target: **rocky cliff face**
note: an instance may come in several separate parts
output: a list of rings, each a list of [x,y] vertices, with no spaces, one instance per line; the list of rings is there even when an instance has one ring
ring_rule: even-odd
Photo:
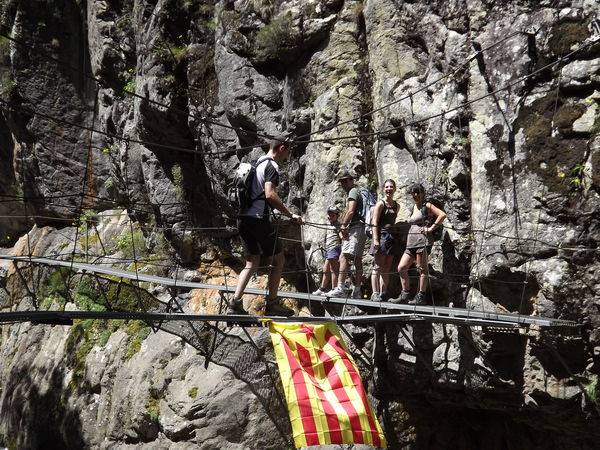
[[[77,258],[186,279],[233,284],[241,262],[238,239],[231,229],[235,216],[223,194],[238,162],[258,158],[268,137],[285,131],[295,140],[294,155],[284,169],[281,196],[311,223],[323,223],[325,207],[344,198],[333,173],[350,168],[360,175],[359,183],[376,191],[387,177],[397,180],[401,221],[410,215],[406,186],[420,181],[448,213],[444,239],[434,246],[432,296],[436,303],[570,319],[582,324],[579,331],[532,330],[519,334],[444,325],[349,328],[361,367],[392,448],[594,448],[599,437],[597,386],[600,371],[599,288],[600,43],[596,1],[397,1],[387,0],[259,1],[43,1],[3,0],[0,45],[0,241],[3,253]],[[290,436],[267,338],[261,329],[248,335],[241,329],[207,329],[187,340],[135,323],[93,321],[68,327],[30,324],[4,325],[0,350],[0,446],[37,449],[47,444],[77,448],[283,448]],[[2,263],[1,311],[37,308],[136,309],[170,302],[172,294],[158,286],[129,284],[55,269]],[[286,288],[307,290],[317,281],[302,269],[318,270],[323,229],[314,226],[296,227],[280,224],[286,245]],[[174,294],[185,310],[214,312],[220,307],[218,293],[180,290]]]

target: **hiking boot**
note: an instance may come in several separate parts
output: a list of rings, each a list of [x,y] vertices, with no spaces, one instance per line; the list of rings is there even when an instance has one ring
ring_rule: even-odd
[[[370,299],[371,301],[378,302],[382,301],[382,297],[380,293],[378,292],[373,292]]]
[[[406,303],[410,300],[411,296],[410,291],[402,291],[399,297],[387,300],[391,303],[397,304]]]
[[[352,298],[355,299],[361,299],[362,297],[362,291],[360,286],[355,286],[353,289],[352,294]]]
[[[316,290],[317,291],[312,292],[312,295],[321,296],[322,296],[326,295],[326,291],[322,288],[321,287]]]
[[[415,295],[414,299],[408,302],[409,305],[425,305],[427,304],[426,299],[426,293],[422,291],[420,291]]]
[[[243,302],[241,298],[233,298],[232,300],[228,302],[228,308],[225,313],[225,314],[230,315],[238,314],[247,315],[248,313],[243,307]]]
[[[274,299],[267,299],[267,304],[265,314],[267,316],[280,316],[289,317],[295,314],[294,310],[283,305],[278,296]]]
[[[343,287],[339,286],[336,287],[325,294],[328,297],[346,298],[346,291]]]

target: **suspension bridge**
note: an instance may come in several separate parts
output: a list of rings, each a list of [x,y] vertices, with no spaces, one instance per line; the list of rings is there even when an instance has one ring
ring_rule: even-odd
[[[370,324],[385,322],[425,322],[486,327],[497,329],[526,329],[532,326],[547,328],[578,327],[576,322],[567,320],[511,313],[452,307],[407,305],[356,299],[318,296],[307,293],[279,291],[278,295],[283,298],[295,299],[308,303],[312,302],[328,305],[354,306],[377,313],[365,315],[315,317],[305,316],[285,318],[277,317],[277,321],[302,321],[306,322],[330,320],[341,323]],[[192,313],[143,311],[135,312],[109,311],[19,311],[0,313],[0,323],[25,321],[69,324],[73,319],[133,319],[154,322],[174,320],[260,324],[265,318],[257,316],[216,314],[196,314]],[[229,286],[194,282],[130,271],[88,263],[69,261],[43,257],[27,256],[0,255],[0,260],[9,260],[13,262],[65,267],[78,270],[84,273],[101,274],[139,282],[145,282],[165,286],[172,289],[200,289],[216,291],[223,293],[232,293],[236,288]],[[261,295],[266,293],[265,289],[247,288],[245,293]]]

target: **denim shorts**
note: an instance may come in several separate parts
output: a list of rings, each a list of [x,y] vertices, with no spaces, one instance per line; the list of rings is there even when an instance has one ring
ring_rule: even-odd
[[[395,248],[395,244],[393,236],[389,233],[383,231],[380,236],[380,248],[376,252],[374,247],[374,243],[372,242],[370,254],[374,255],[378,254],[385,255],[393,255]]]

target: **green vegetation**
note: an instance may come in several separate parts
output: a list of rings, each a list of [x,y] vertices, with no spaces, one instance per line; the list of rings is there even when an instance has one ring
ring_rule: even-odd
[[[150,396],[152,397],[149,397],[148,402],[146,406],[146,410],[149,414],[149,417],[152,422],[158,422],[158,419],[160,411],[160,398],[154,396]]]
[[[136,79],[135,77],[133,78],[127,82],[123,88],[124,91],[128,91],[125,93],[128,94],[135,93],[136,87]]]
[[[589,176],[587,166],[583,163],[579,163],[574,166],[568,173],[564,172],[560,173],[560,177],[565,179],[574,190],[581,190],[587,186]]]
[[[8,61],[10,57],[10,40],[4,36],[0,36],[0,59],[4,62]]]
[[[4,37],[0,37],[0,97],[9,97],[17,91],[17,83],[10,68],[11,67],[10,54],[10,41]]]
[[[67,300],[69,291],[67,284],[71,270],[66,267],[60,267],[52,272],[45,285],[41,286],[38,292],[38,299],[41,300],[41,307],[43,310],[47,310],[56,302],[59,307],[63,307]]]
[[[195,399],[197,397],[198,389],[197,387],[192,387],[188,392],[188,396],[193,399]]]
[[[138,353],[144,340],[149,336],[151,329],[142,321],[134,320],[129,322],[125,329],[125,331],[130,337],[128,348],[124,357],[125,360],[129,360],[137,353]]]
[[[132,21],[130,17],[128,16],[121,16],[116,22],[116,26],[117,30],[123,33],[125,33],[131,30],[132,28]]]
[[[171,171],[175,188],[175,194],[178,201],[183,201],[185,198],[185,194],[184,179],[181,166],[177,163],[172,166]]]
[[[10,184],[9,188],[9,192],[11,192],[16,196],[18,201],[22,203],[23,203],[24,199],[24,194],[23,190],[21,186],[18,182],[15,181]]]
[[[78,220],[78,229],[80,233],[84,233],[87,230],[94,225],[98,223],[99,214],[96,210],[86,209],[82,211],[82,212]]]
[[[4,446],[6,449],[11,450],[16,450],[18,449],[17,445],[16,440],[12,435],[7,434],[6,435],[4,431],[0,431],[0,446]]]
[[[139,351],[143,342],[148,336],[151,330],[144,322],[138,321],[87,319],[89,320],[75,320],[70,330],[65,347],[65,352],[69,355],[68,362],[73,370],[73,375],[69,385],[73,391],[80,386],[85,373],[85,361],[89,353],[95,346],[104,347],[112,334],[118,330],[124,331],[129,337],[128,346],[123,356],[123,360],[129,360]],[[156,306],[156,301],[151,295],[144,291],[123,283],[110,280],[103,281],[107,285],[99,286],[95,279],[87,275],[78,275],[77,287],[73,295],[74,302],[78,309],[86,311],[104,311],[108,310],[129,311],[146,311]],[[49,289],[59,290],[58,283],[51,280]]]
[[[600,399],[598,398],[600,385],[599,387],[598,385],[599,379],[598,375],[593,375],[590,382],[587,386],[586,388],[586,392],[590,400],[594,403],[598,404]]]
[[[596,112],[594,122],[590,130],[591,134],[595,134],[600,132],[600,107]]]
[[[292,33],[293,25],[291,12],[281,17],[277,18],[257,31],[254,36],[255,44],[255,56],[259,59],[265,62],[271,60],[279,59],[283,50],[287,47],[291,47],[294,42],[294,37]]]
[[[116,249],[120,251],[124,257],[129,258],[134,256],[138,257],[147,255],[147,250],[145,244],[145,238],[141,230],[135,230],[132,232],[125,232],[113,238],[112,241]]]
[[[176,61],[180,61],[186,55],[187,51],[187,46],[170,46],[168,48],[171,54],[172,54]]]

